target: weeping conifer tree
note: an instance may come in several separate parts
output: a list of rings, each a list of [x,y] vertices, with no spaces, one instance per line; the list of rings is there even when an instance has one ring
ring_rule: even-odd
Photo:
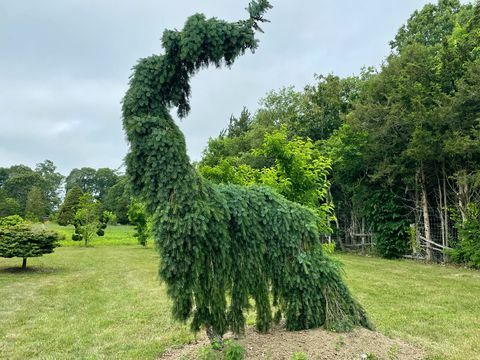
[[[162,39],[164,53],[143,58],[135,65],[129,88],[123,100],[123,124],[130,146],[126,160],[127,170],[135,193],[143,199],[154,219],[154,237],[161,256],[160,276],[166,283],[173,302],[173,314],[176,319],[184,321],[191,319],[192,331],[199,331],[203,326],[211,340],[220,340],[227,330],[242,335],[245,325],[245,312],[253,299],[256,312],[256,325],[259,331],[268,331],[274,319],[285,318],[286,329],[295,330],[324,326],[329,329],[348,330],[356,325],[371,327],[364,310],[352,297],[342,280],[340,266],[322,251],[319,234],[326,223],[310,210],[287,200],[268,188],[215,185],[202,178],[191,164],[187,155],[184,136],[170,115],[169,110],[175,106],[181,118],[189,113],[190,78],[195,72],[212,64],[218,67],[224,64],[230,67],[236,58],[248,50],[254,51],[258,43],[255,37],[255,31],[261,31],[259,24],[265,21],[263,15],[271,7],[267,0],[259,0],[250,2],[248,9],[249,19],[231,23],[197,14],[190,17],[181,31],[165,30]]]

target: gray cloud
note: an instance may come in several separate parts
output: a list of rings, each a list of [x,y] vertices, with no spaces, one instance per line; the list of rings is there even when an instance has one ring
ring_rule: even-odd
[[[0,167],[23,163],[31,166],[47,158],[53,160],[64,174],[74,167],[91,166],[119,167],[127,150],[120,119],[120,101],[126,89],[131,68],[138,58],[162,51],[159,40],[164,28],[181,28],[186,18],[196,12],[231,20],[243,18],[247,1],[221,0],[198,1],[188,0],[166,1],[150,0],[130,1],[58,0],[30,1],[4,0],[0,3],[0,109]],[[185,133],[191,158],[198,161],[209,137],[216,136],[226,125],[231,114],[238,114],[244,105],[254,112],[260,99],[270,90],[291,85],[301,88],[312,81],[314,73],[334,73],[344,76],[357,73],[363,65],[379,65],[389,51],[388,43],[413,10],[424,5],[427,0],[409,0],[279,1],[272,0],[274,7],[268,16],[272,23],[264,25],[265,33],[258,35],[262,43],[254,55],[248,54],[237,61],[231,69],[209,69],[198,74],[192,82],[192,113],[179,124]]]

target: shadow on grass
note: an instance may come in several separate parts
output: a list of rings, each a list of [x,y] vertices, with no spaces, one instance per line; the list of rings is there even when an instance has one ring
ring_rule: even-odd
[[[64,268],[57,268],[38,266],[30,266],[23,270],[21,266],[17,266],[19,267],[0,267],[0,274],[52,274],[56,274],[64,272]]]

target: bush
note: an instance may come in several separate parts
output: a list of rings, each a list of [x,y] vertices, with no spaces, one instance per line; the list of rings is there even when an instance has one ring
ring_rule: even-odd
[[[373,193],[367,206],[367,218],[371,225],[374,236],[377,251],[383,258],[399,258],[406,254],[409,248],[410,230],[410,222],[406,213],[404,205],[400,202],[397,196],[390,192],[382,190]]]
[[[475,204],[469,204],[467,211],[465,222],[458,222],[458,227],[459,241],[455,249],[448,252],[452,261],[464,264],[471,267],[480,268],[480,217],[479,219],[480,212],[478,206]]]
[[[241,345],[236,342],[232,340],[225,340],[223,349],[221,349],[220,345],[210,345],[204,346],[200,348],[197,354],[197,359],[204,360],[243,360],[245,357],[246,351]]]
[[[237,343],[232,340],[226,340],[225,342],[224,355],[224,359],[227,360],[241,360],[245,358],[246,351],[241,345]]]
[[[131,224],[135,226],[135,231],[134,235],[137,239],[140,245],[145,246],[147,245],[147,241],[150,234],[150,230],[148,225],[149,221],[149,218],[144,204],[133,199],[128,210],[128,218]]]
[[[18,215],[10,215],[12,216],[0,217],[0,228],[2,227],[13,226],[18,225],[24,223],[24,220]]]
[[[308,360],[308,358],[306,354],[302,352],[297,352],[292,355],[291,360]]]
[[[85,246],[87,246],[89,242],[95,235],[103,237],[112,213],[105,211],[100,216],[100,203],[89,194],[86,194],[81,197],[77,212],[75,213],[74,224],[75,229],[71,239],[74,241],[83,241]]]
[[[22,224],[4,226],[0,227],[0,257],[8,258],[17,257],[23,258],[22,268],[25,269],[27,262],[27,258],[34,257],[38,257],[44,254],[52,253],[57,246],[59,246],[58,239],[58,234],[54,232],[34,229]]]

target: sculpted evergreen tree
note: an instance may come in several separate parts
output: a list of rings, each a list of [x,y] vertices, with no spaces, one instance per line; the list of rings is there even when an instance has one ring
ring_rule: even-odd
[[[80,203],[80,198],[82,197],[83,193],[79,186],[73,186],[66,194],[64,202],[61,207],[59,211],[58,218],[58,225],[65,226],[69,224],[73,224],[75,215]]]
[[[22,258],[22,269],[26,269],[27,263],[27,259],[31,257],[39,257],[44,254],[48,254],[53,252],[55,248],[59,246],[59,237],[58,233],[31,227],[25,225],[23,219],[17,215],[0,218],[0,257],[8,258],[17,257]]]
[[[123,100],[123,123],[130,146],[126,161],[134,192],[140,196],[153,216],[155,241],[161,255],[160,275],[167,285],[169,294],[173,300],[173,314],[176,319],[185,321],[191,318],[192,330],[198,331],[204,326],[211,341],[221,341],[223,334],[229,329],[238,334],[243,333],[245,324],[244,312],[249,308],[249,299],[254,298],[256,311],[256,325],[259,331],[268,331],[274,318],[278,320],[284,316],[288,330],[306,329],[321,326],[332,329],[347,330],[356,325],[371,326],[362,308],[351,296],[341,277],[339,266],[322,251],[319,232],[325,225],[311,210],[289,201],[267,188],[255,186],[215,185],[202,178],[191,164],[187,155],[184,137],[168,111],[175,106],[181,118],[189,113],[190,76],[211,64],[219,67],[223,64],[230,66],[238,56],[257,47],[255,32],[264,20],[263,15],[270,6],[267,0],[260,0],[249,3],[249,19],[231,23],[197,14],[188,19],[182,31],[166,30],[162,38],[164,54],[151,56],[141,59],[134,68],[129,88]]]

